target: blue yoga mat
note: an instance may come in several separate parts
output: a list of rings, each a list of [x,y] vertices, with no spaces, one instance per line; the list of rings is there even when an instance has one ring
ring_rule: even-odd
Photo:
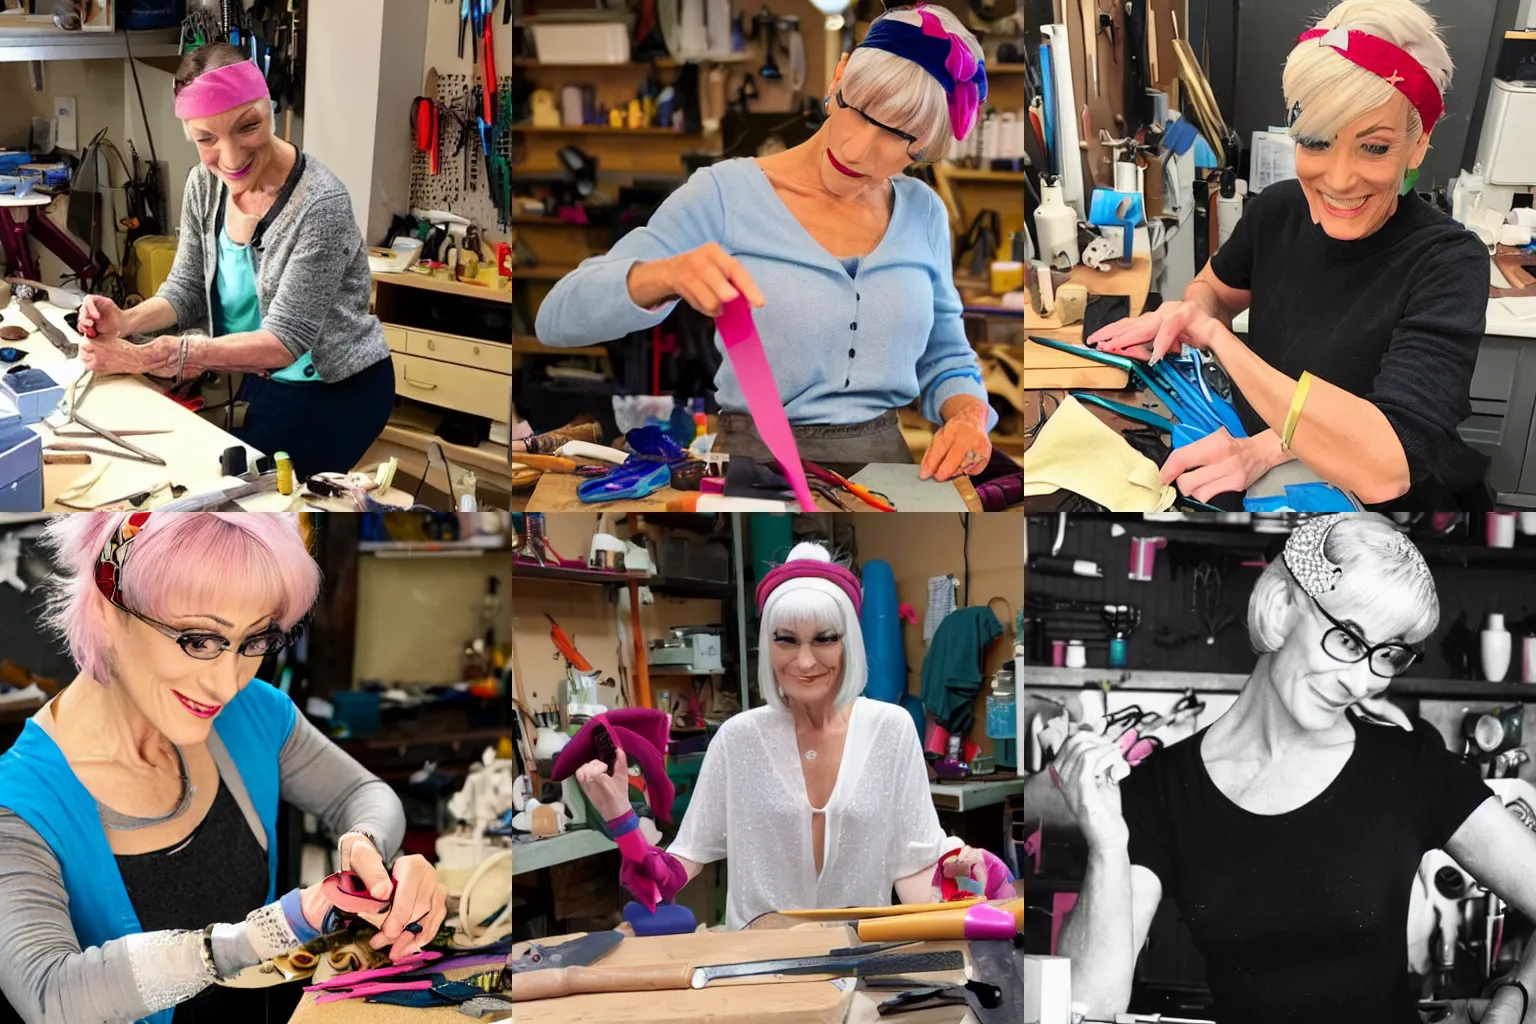
[[[897,595],[892,567],[886,561],[874,560],[864,563],[862,576],[863,602],[860,623],[864,638],[868,668],[868,680],[864,693],[869,698],[897,704],[907,689],[907,667],[901,633]]]

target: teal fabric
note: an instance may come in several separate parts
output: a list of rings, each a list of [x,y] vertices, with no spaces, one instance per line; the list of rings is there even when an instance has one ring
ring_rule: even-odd
[[[925,706],[949,733],[965,736],[975,723],[974,702],[983,682],[983,665],[985,649],[1002,633],[1002,627],[993,611],[987,605],[956,609],[942,620],[930,644],[921,669],[922,699]]]
[[[237,243],[230,239],[226,227],[219,231],[219,251],[216,270],[214,314],[215,336],[249,332],[261,329],[263,322],[257,288],[255,267],[250,246]],[[272,379],[295,383],[319,383],[319,378],[313,366],[311,353],[307,351],[290,365],[271,374]]]
[[[44,839],[59,861],[73,925],[82,950],[142,931],[99,817],[96,801],[79,781],[52,738],[31,719],[14,745],[0,757],[0,805],[14,811]],[[296,720],[296,709],[290,698],[263,681],[253,680],[221,713],[213,725],[234,764],[265,831],[269,879],[267,902],[275,900],[277,849],[275,830],[280,789],[279,756]],[[167,1009],[143,1019],[148,1024],[170,1024],[175,1011]]]

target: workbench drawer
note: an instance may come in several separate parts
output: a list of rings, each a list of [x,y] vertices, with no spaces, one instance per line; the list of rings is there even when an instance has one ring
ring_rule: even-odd
[[[405,351],[410,355],[439,360],[503,374],[512,374],[512,346],[412,330],[408,332]]]
[[[408,332],[402,328],[388,325],[384,325],[383,330],[389,349],[395,353],[404,353],[408,351]]]
[[[511,376],[405,354],[393,356],[397,395],[438,406],[463,411],[506,423],[510,413],[511,395]]]

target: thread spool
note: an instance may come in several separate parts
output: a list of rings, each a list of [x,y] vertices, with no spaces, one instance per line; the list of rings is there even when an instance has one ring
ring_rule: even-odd
[[[292,464],[288,453],[280,451],[274,454],[277,474],[277,487],[280,494],[291,495],[294,489],[294,476]]]

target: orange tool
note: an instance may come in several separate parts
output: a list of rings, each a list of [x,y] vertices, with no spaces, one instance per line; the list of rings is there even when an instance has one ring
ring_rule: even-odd
[[[966,925],[968,917],[975,911],[975,905],[965,907],[879,919],[862,920],[858,926],[858,935],[861,942],[911,941],[933,941],[968,938]],[[992,904],[996,909],[1014,917],[1018,929],[1023,929],[1023,899],[1018,899],[999,904]]]
[[[579,672],[592,672],[592,666],[576,649],[571,639],[548,613],[544,613],[551,623],[551,638],[562,656]]]
[[[556,456],[517,453],[513,456],[513,461],[529,468],[558,473],[569,474],[576,474],[579,464],[572,460]]]

